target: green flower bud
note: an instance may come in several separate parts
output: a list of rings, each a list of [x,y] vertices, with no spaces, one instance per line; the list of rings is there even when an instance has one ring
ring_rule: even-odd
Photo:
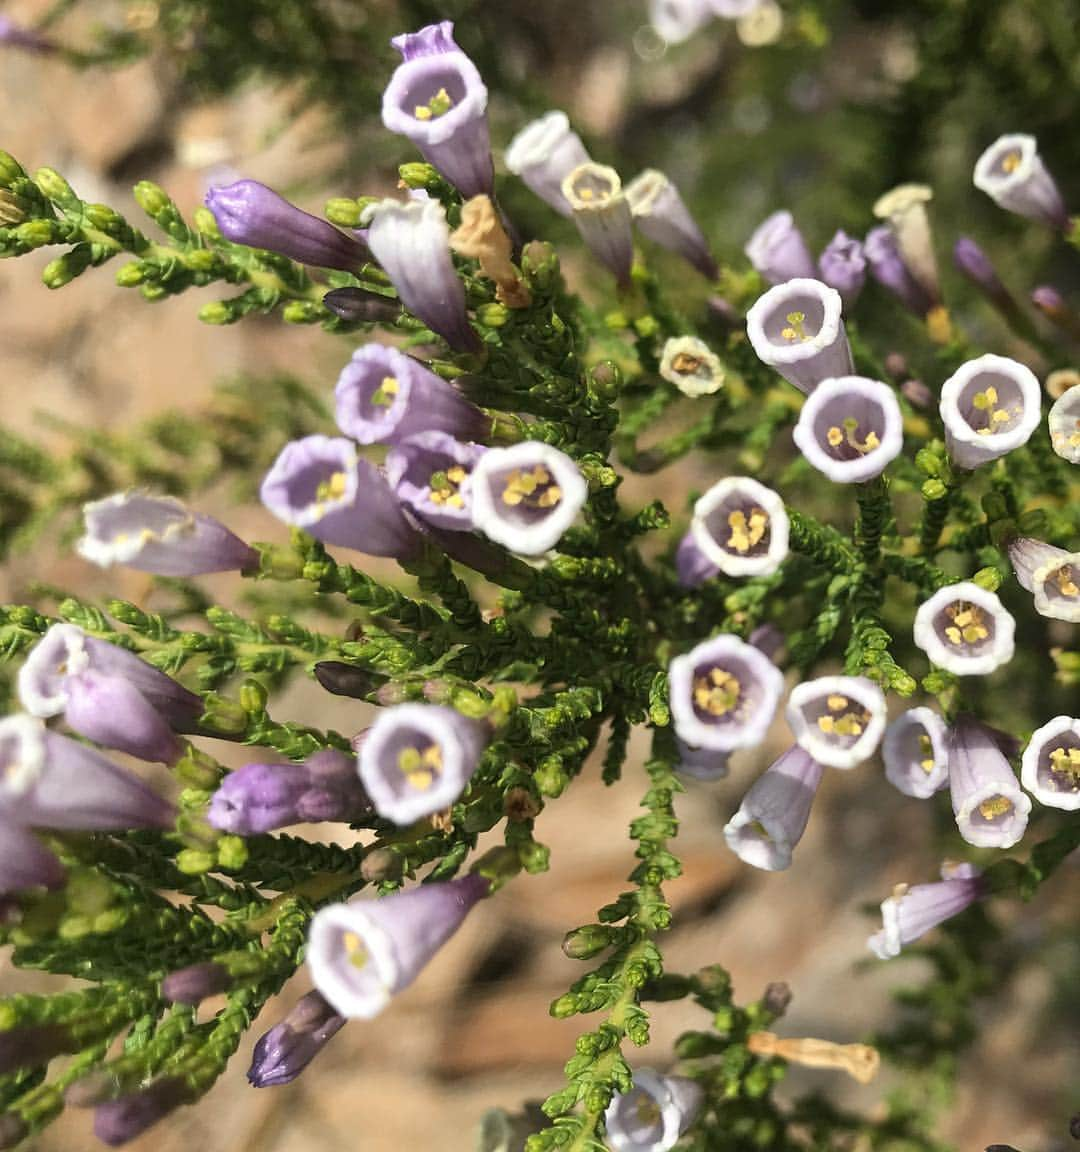
[[[487,303],[478,308],[476,314],[478,322],[482,325],[491,328],[499,328],[505,325],[510,317],[510,311],[503,303]]]
[[[50,262],[42,272],[42,282],[50,289],[56,289],[64,286],[80,275],[91,264],[92,254],[90,246],[81,244],[73,248],[68,252]]]
[[[981,504],[984,512],[988,520],[992,521],[1004,519],[1009,515],[1008,504],[1003,494],[997,491],[989,491],[982,497]]]
[[[172,207],[172,201],[162,188],[153,182],[144,180],[139,182],[133,190],[135,200],[148,216],[155,218]]]
[[[578,1013],[578,1003],[576,995],[569,993],[556,999],[551,1005],[549,1009],[550,1015],[557,1019],[566,1019]]]
[[[205,304],[199,311],[199,319],[205,323],[215,325],[226,325],[232,323],[236,318],[227,304],[220,301]]]
[[[8,186],[15,180],[26,176],[25,171],[12,155],[0,149],[0,186]]]
[[[936,501],[945,497],[948,491],[947,487],[940,479],[928,479],[922,486],[921,491],[924,498],[929,501]]]
[[[113,209],[105,205],[97,204],[86,204],[83,208],[83,216],[92,227],[108,234],[113,235],[124,228],[125,222],[122,216]]]
[[[221,235],[215,218],[212,212],[204,206],[200,206],[193,213],[193,222],[196,230],[201,234],[211,238],[220,239]]]
[[[18,226],[14,231],[15,238],[21,244],[29,248],[37,248],[57,242],[60,235],[60,230],[54,221],[46,220],[32,220]]]
[[[312,301],[302,300],[292,300],[287,303],[282,310],[282,318],[286,323],[297,324],[307,324],[317,322],[328,314],[321,304]]]
[[[588,959],[610,947],[619,934],[618,929],[598,924],[590,924],[578,928],[567,933],[562,944],[562,950],[568,958],[581,960]]]
[[[146,277],[144,265],[139,261],[132,261],[120,267],[116,272],[115,281],[118,286],[125,287],[132,287],[143,283]]]
[[[198,849],[187,848],[180,851],[176,857],[176,866],[183,873],[187,875],[200,875],[211,871],[217,863],[216,853]]]
[[[972,579],[975,584],[991,592],[996,592],[1002,582],[1002,575],[999,570],[993,567],[985,567],[976,572]]]
[[[559,277],[559,260],[554,248],[549,242],[534,240],[527,244],[523,250],[521,264],[522,273],[531,287],[541,291],[549,290]]]
[[[436,170],[432,165],[421,162],[411,162],[399,166],[399,177],[403,184],[410,189],[419,190],[425,190],[435,197],[440,191],[444,192],[449,189]]]
[[[347,228],[356,228],[360,226],[362,207],[355,198],[332,198],[325,204],[325,215],[330,222],[336,225]]]
[[[257,680],[250,679],[244,681],[241,687],[239,700],[240,706],[246,713],[254,715],[262,715],[266,710],[268,699],[267,689]]]
[[[33,179],[45,197],[64,207],[71,207],[79,204],[79,200],[66,180],[55,170],[44,166],[34,173]]]
[[[230,871],[238,870],[244,866],[248,859],[248,849],[243,839],[234,835],[226,835],[221,838],[217,845],[217,863],[223,869]]]

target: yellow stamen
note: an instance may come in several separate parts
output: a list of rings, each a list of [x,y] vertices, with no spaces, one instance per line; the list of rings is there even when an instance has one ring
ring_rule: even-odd
[[[741,695],[741,684],[737,677],[722,668],[714,667],[706,674],[695,678],[693,688],[694,702],[697,709],[717,717],[726,715],[737,708]]]
[[[443,115],[453,107],[453,101],[444,87],[440,89],[426,104],[419,104],[414,107],[414,115],[416,119],[423,121],[429,121]]]
[[[379,386],[371,396],[370,403],[377,407],[390,407],[398,394],[400,389],[399,381],[393,376],[387,376],[382,379]]]
[[[369,955],[361,939],[356,933],[350,931],[343,934],[342,940],[349,963],[359,970],[363,969],[369,961]]]
[[[985,820],[991,821],[1000,816],[1006,815],[1013,810],[1013,803],[1004,796],[998,795],[989,798],[978,806],[978,811]]]
[[[1080,588],[1073,579],[1072,564],[1063,564],[1053,573],[1052,578],[1062,596],[1069,598],[1076,598],[1080,593]]]
[[[321,505],[327,502],[339,500],[346,495],[348,479],[344,472],[335,472],[325,481],[319,484],[316,490],[316,504]]]
[[[746,554],[763,539],[768,525],[768,515],[761,509],[756,507],[751,509],[749,517],[741,510],[732,511],[728,517],[728,524],[731,529],[731,533],[726,543],[727,547],[741,554]]]
[[[1074,791],[1080,790],[1080,747],[1058,747],[1049,754],[1052,776],[1064,778],[1065,787]]]
[[[920,756],[919,765],[926,775],[930,775],[934,769],[935,765],[932,742],[929,736],[925,734],[920,734],[919,739],[919,744]]]
[[[817,724],[820,731],[828,735],[859,737],[870,719],[869,712],[852,705],[850,699],[841,694],[832,694],[825,700],[830,713],[818,717]]]
[[[636,1118],[639,1125],[645,1128],[651,1128],[660,1121],[662,1114],[660,1107],[652,1097],[644,1092],[640,1092],[635,1103]]]
[[[444,471],[438,471],[432,474],[429,480],[429,499],[431,503],[437,506],[445,505],[454,508],[464,508],[464,500],[459,491],[460,486],[467,477],[467,471],[460,465],[455,465]]]
[[[419,791],[428,791],[439,775],[443,766],[440,747],[433,742],[422,751],[414,747],[407,747],[398,754],[397,765],[409,786]]]
[[[1001,166],[1003,171],[1007,174],[1011,174],[1017,170],[1020,165],[1022,160],[1022,153],[1014,150],[1006,155],[1003,159]]]
[[[694,356],[686,352],[678,352],[672,360],[671,365],[673,370],[681,375],[688,375],[697,372],[702,366],[704,362],[702,358]]]
[[[515,470],[506,482],[502,496],[502,502],[510,506],[524,505],[528,507],[543,509],[558,505],[563,495],[560,487],[554,483],[550,472],[542,465],[538,465],[531,470]]]
[[[860,442],[856,434],[860,425],[856,418],[849,417],[844,419],[841,426],[831,426],[827,432],[827,441],[830,447],[839,447],[845,442],[862,456],[880,446],[880,439],[872,429],[868,432],[864,440]]]
[[[983,613],[980,608],[962,601],[958,601],[946,608],[946,614],[952,621],[952,625],[945,627],[944,632],[949,642],[958,646],[963,643],[974,644],[988,638],[990,634],[983,621]]]
[[[781,332],[781,337],[788,342],[803,342],[809,338],[804,327],[806,317],[804,312],[794,311],[786,315],[787,325]]]

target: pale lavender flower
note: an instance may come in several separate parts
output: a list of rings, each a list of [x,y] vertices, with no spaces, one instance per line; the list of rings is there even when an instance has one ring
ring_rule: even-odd
[[[772,285],[779,285],[794,279],[812,279],[816,277],[817,271],[812,255],[790,211],[780,210],[767,217],[753,233],[744,250],[756,270]]]
[[[65,873],[59,861],[32,833],[10,817],[0,807],[0,896],[39,886],[53,889],[62,885]]]
[[[694,749],[722,752],[759,745],[771,723],[783,691],[783,674],[760,650],[732,635],[720,635],[698,645],[690,651],[673,659],[668,670],[670,706],[676,735]]]
[[[1035,731],[1023,753],[1021,764],[1021,780],[1025,788],[1043,805],[1071,811],[1080,808],[1080,719],[1062,715],[1053,718]]]
[[[1000,137],[980,155],[974,171],[974,185],[986,193],[1002,208],[1025,217],[1038,220],[1056,229],[1066,229],[1069,218],[1058,187],[1038,154],[1036,138],[1025,134],[1008,134]]]
[[[793,432],[795,444],[814,468],[836,483],[862,483],[879,476],[888,464],[901,453],[903,445],[902,415],[894,392],[888,385],[864,377],[847,376],[822,381],[805,402]]]
[[[678,1076],[663,1076],[648,1068],[640,1068],[633,1071],[633,1084],[629,1091],[615,1096],[606,1110],[604,1120],[607,1145],[615,1152],[668,1152],[696,1120],[704,1098],[704,1089],[692,1079]]]
[[[986,675],[1010,661],[1014,654],[1015,619],[1004,607],[996,594],[971,582],[959,582],[940,589],[918,607],[914,623],[914,642],[937,665],[956,675]]]
[[[554,548],[584,506],[588,493],[587,482],[573,459],[552,446],[536,441],[525,441],[508,447],[488,449],[475,464],[472,475],[473,524],[484,536],[521,555],[536,556]]]
[[[472,497],[472,471],[487,449],[477,444],[460,442],[443,432],[423,432],[396,443],[387,455],[386,466],[387,477],[399,499],[426,523],[454,531],[470,531],[473,526]]]
[[[88,739],[144,759],[173,763],[183,749],[172,730],[190,731],[203,712],[201,699],[129,651],[88,635],[72,624],[53,625],[32,651],[18,674],[18,692],[23,707],[34,716],[45,718],[62,714],[71,728]]]
[[[384,442],[395,443],[416,433],[436,431],[466,438],[479,434],[487,427],[482,413],[451,385],[414,359],[387,345],[371,343],[357,349],[339,376],[335,391],[336,421],[342,431],[361,444]]]
[[[763,870],[776,871],[790,868],[794,848],[801,838],[807,825],[812,804],[824,771],[823,766],[797,743],[783,753],[750,788],[736,813],[724,828],[724,836],[729,847],[746,863]]]
[[[453,22],[445,21],[425,27],[416,33],[395,37],[391,42],[403,57],[385,90],[381,104],[384,127],[411,140],[430,163],[467,198],[494,194],[494,175],[487,116],[488,91],[475,65],[453,40]]]
[[[359,748],[358,767],[360,779],[378,815],[403,826],[449,807],[461,795],[478,765],[487,740],[486,727],[448,706],[408,703],[384,710],[363,737]]]
[[[961,913],[985,893],[986,887],[980,870],[970,863],[945,863],[941,870],[942,881],[912,886],[901,884],[896,887],[892,896],[881,904],[883,928],[867,940],[868,947],[880,960],[890,959],[900,954],[904,946],[909,945],[945,921]]]
[[[688,39],[711,19],[712,15],[710,0],[649,0],[649,22],[658,35],[669,44],[678,44]]]
[[[676,766],[676,771],[685,776],[704,781],[710,781],[725,778],[729,773],[730,752],[710,749],[693,747],[680,738],[676,737],[679,760]]]
[[[158,497],[139,490],[132,490],[83,505],[85,534],[75,546],[82,557],[102,567],[118,564],[162,576],[187,577],[208,573],[258,567],[258,554],[217,520],[207,515],[191,512],[181,501],[169,496]]]
[[[231,242],[278,253],[305,265],[354,271],[371,257],[366,246],[357,236],[345,234],[326,221],[304,212],[266,186],[253,180],[243,180],[224,187],[210,187],[204,201],[213,215],[222,234]]]
[[[818,274],[823,282],[840,293],[844,309],[850,309],[860,295],[866,279],[867,263],[861,242],[849,236],[842,230],[838,231],[823,251],[818,262]]]
[[[368,241],[373,254],[389,277],[404,306],[457,351],[475,351],[481,343],[468,322],[464,287],[457,274],[452,260],[445,209],[436,199],[413,199],[406,203],[386,198],[369,208],[363,219],[368,225]]]
[[[977,847],[1009,848],[1019,842],[1026,828],[1032,801],[1022,790],[994,732],[970,715],[959,715],[950,729],[948,753],[951,797],[954,814],[959,831],[965,841]]]
[[[808,394],[824,379],[851,375],[855,369],[842,318],[842,301],[839,293],[817,280],[797,278],[771,288],[757,300],[748,313],[746,324],[748,336],[757,356],[801,391]]]
[[[886,221],[890,228],[902,261],[911,276],[934,305],[940,302],[939,277],[926,205],[932,198],[932,190],[926,185],[905,184],[893,189],[878,199],[873,207],[874,215]]]
[[[418,554],[421,548],[421,537],[408,521],[386,479],[375,466],[359,458],[355,445],[350,440],[316,435],[287,443],[264,479],[260,491],[262,502],[278,519],[302,529],[327,544],[352,548],[370,555],[408,559]]]
[[[210,801],[207,819],[211,825],[227,833],[242,835],[257,834],[303,822],[348,821],[370,811],[371,806],[358,778],[355,757],[329,748],[315,753],[302,764],[247,764],[227,775]]]
[[[1041,421],[1041,393],[1038,380],[1028,367],[1014,360],[990,353],[964,363],[943,385],[940,400],[940,413],[945,426],[947,447],[951,459],[960,468],[971,469],[1002,456],[1026,443]]]
[[[505,153],[505,162],[509,171],[519,177],[540,198],[562,215],[569,217],[573,209],[562,191],[562,182],[571,171],[590,162],[590,158],[579,136],[571,128],[565,112],[553,110],[528,124],[513,137]]]
[[[690,528],[679,545],[676,561],[680,584],[685,587],[696,587],[719,572],[734,578],[768,575],[776,572],[788,554],[789,520],[781,498],[777,493],[749,477],[735,476],[721,479],[695,502]]]
[[[948,784],[947,728],[943,719],[927,707],[915,707],[907,710],[886,728],[882,748],[886,777],[902,794],[923,799],[928,798]]]
[[[1072,464],[1080,463],[1080,386],[1074,386],[1063,393],[1052,405],[1048,417],[1048,423],[1051,445],[1057,455]]]
[[[476,873],[444,883],[429,883],[377,899],[330,905],[317,912],[310,926],[306,958],[315,987],[341,1017],[369,1019],[381,1013],[393,996],[410,985],[443,945],[456,932],[473,906],[488,893],[489,883]]]
[[[873,277],[885,288],[898,298],[912,313],[923,319],[935,307],[935,301],[916,280],[902,258],[894,233],[887,224],[871,230],[866,236],[863,251]]]
[[[999,277],[989,257],[972,237],[962,236],[957,239],[953,249],[953,259],[958,270],[987,297],[992,304],[1006,314],[1013,315],[1016,311],[1015,303]]]
[[[866,677],[826,676],[800,683],[790,693],[786,711],[786,718],[797,743],[824,766],[850,770],[874,754],[883,736],[887,720],[885,700],[880,688]]]
[[[247,1077],[252,1086],[259,1088],[276,1086],[292,1082],[322,1050],[345,1023],[345,1018],[337,1013],[319,992],[311,992],[300,999],[283,1020],[266,1032],[255,1045]]]
[[[1033,595],[1036,610],[1045,617],[1074,623],[1080,621],[1080,553],[1068,551],[1029,537],[1016,537],[1008,542],[1008,555],[1018,582]]]
[[[679,255],[709,280],[716,280],[719,270],[704,235],[689,211],[678,190],[663,172],[649,168],[637,176],[626,188],[625,193],[630,206],[634,222],[643,234],[658,245]]]
[[[633,261],[632,207],[622,188],[620,177],[613,168],[587,161],[572,170],[563,179],[561,190],[572,210],[572,217],[584,242],[593,256],[613,273],[620,288],[628,285]]]
[[[659,371],[662,378],[674,384],[683,394],[695,398],[717,392],[724,384],[725,374],[720,360],[705,343],[696,337],[683,336],[666,339],[662,353]]]
[[[87,830],[101,830],[172,827],[175,814],[173,806],[134,776],[116,766],[94,749],[46,728],[41,721],[25,714],[13,714],[0,720],[0,813],[7,819],[25,826]]]

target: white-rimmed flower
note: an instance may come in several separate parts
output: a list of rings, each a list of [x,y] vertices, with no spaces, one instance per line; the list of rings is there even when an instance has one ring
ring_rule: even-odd
[[[997,595],[971,582],[960,582],[938,590],[917,609],[914,624],[914,642],[937,665],[956,675],[986,675],[1012,659],[1014,652],[1015,619],[1003,606]]]
[[[452,708],[439,705],[406,703],[384,710],[363,737],[359,750],[358,767],[361,783],[379,815],[403,826],[449,807],[463,792],[478,764],[486,742],[485,727],[479,722],[465,717]]]
[[[797,743],[779,757],[751,787],[736,813],[724,828],[724,836],[729,847],[746,863],[763,870],[776,871],[790,867],[794,848],[801,838],[807,825],[813,800],[823,775],[824,767]]]
[[[910,886],[903,884],[897,885],[892,896],[881,904],[883,928],[867,940],[868,947],[880,959],[890,959],[900,954],[904,946],[912,943],[940,924],[963,911],[986,891],[980,870],[970,863],[947,863],[942,865],[940,882]]]
[[[649,20],[652,27],[660,37],[670,44],[678,44],[688,39],[711,19],[713,14],[708,0],[649,0]]]
[[[951,798],[956,823],[963,839],[974,846],[1008,848],[1020,841],[1026,828],[1032,801],[1022,790],[994,732],[971,716],[960,715],[950,730],[948,753]]]
[[[659,370],[662,377],[675,385],[681,392],[690,397],[698,397],[715,393],[723,386],[725,373],[719,359],[703,341],[695,337],[684,336],[667,339],[664,346]]]
[[[169,496],[158,497],[142,490],[131,490],[83,505],[86,534],[76,543],[77,552],[84,558],[102,567],[118,564],[162,576],[187,577],[213,572],[237,570],[258,565],[258,554],[213,517],[190,511],[181,501]]]
[[[790,212],[784,209],[771,214],[756,229],[745,246],[744,251],[756,271],[771,284],[778,285],[796,278],[814,278],[816,274],[815,263],[808,247]]]
[[[809,394],[824,379],[852,375],[853,362],[842,319],[842,301],[839,293],[818,280],[798,277],[771,288],[756,301],[747,315],[747,333],[757,356],[803,392]]]
[[[822,381],[805,402],[793,433],[794,441],[812,466],[836,483],[858,483],[874,479],[901,452],[903,444],[902,415],[894,392],[888,385],[865,377],[847,376]]]
[[[571,170],[563,179],[561,190],[571,208],[574,221],[584,242],[592,254],[614,274],[620,287],[628,284],[633,260],[632,214],[629,200],[622,189],[620,177],[613,168],[588,161]]]
[[[679,738],[694,748],[724,752],[760,744],[773,718],[783,690],[783,677],[780,671],[760,650],[732,635],[721,635],[701,643],[689,652],[672,660],[669,669],[669,699],[675,730]]]
[[[974,171],[974,184],[1004,209],[1026,217],[1042,221],[1052,227],[1064,229],[1068,224],[1068,216],[1058,187],[1039,156],[1035,137],[1024,134],[1008,134],[1000,137],[980,155]]]
[[[648,1068],[640,1068],[633,1071],[633,1084],[628,1092],[614,1096],[605,1113],[604,1123],[607,1145],[615,1152],[666,1152],[674,1146],[694,1121],[700,1109],[704,1096],[703,1088],[690,1078],[675,1076],[663,1076]]]
[[[874,215],[890,224],[902,260],[912,276],[931,300],[935,302],[940,299],[939,278],[928,214],[925,206],[933,197],[932,189],[925,185],[905,184],[893,189],[879,198],[872,207]]]
[[[471,484],[474,526],[490,539],[521,555],[535,556],[554,548],[579,513],[588,495],[587,483],[574,461],[564,453],[542,442],[526,441],[508,447],[488,449],[473,467]]]
[[[630,205],[634,222],[643,234],[658,245],[681,256],[709,280],[717,279],[718,268],[703,233],[691,215],[678,190],[664,172],[649,168],[641,173],[628,184],[625,193]]]
[[[1025,589],[1033,594],[1036,611],[1045,617],[1080,623],[1080,552],[1070,552],[1035,539],[1026,537],[1016,537],[1008,543],[1008,555],[1018,581]]]
[[[948,784],[947,727],[943,719],[928,707],[916,707],[907,710],[887,727],[883,740],[882,749],[886,778],[901,792],[909,796],[926,799]]]
[[[377,900],[360,900],[326,906],[314,916],[309,931],[306,960],[316,988],[341,1017],[369,1019],[381,1013],[393,996],[410,985],[448,939],[456,932],[473,906],[488,892],[489,883],[476,873],[444,883],[426,883],[412,889],[396,892]]]
[[[680,582],[687,587],[695,587],[718,572],[734,578],[773,574],[788,555],[789,520],[781,498],[777,493],[748,477],[735,476],[722,479],[701,496],[695,504],[690,527],[679,548],[677,563]]]
[[[1048,423],[1051,445],[1055,453],[1060,457],[1074,464],[1080,463],[1080,386],[1073,386],[1066,391],[1053,403],[1048,416]]]
[[[790,693],[786,711],[786,718],[796,740],[814,759],[827,766],[842,769],[853,768],[874,754],[885,730],[886,720],[886,703],[880,687],[864,677],[826,676],[798,684]]]
[[[1080,720],[1067,716],[1057,716],[1036,730],[1024,751],[1021,762],[1021,780],[1024,787],[1044,805],[1067,810],[1080,809]]]
[[[562,190],[562,182],[572,170],[590,162],[590,158],[580,138],[571,128],[565,112],[552,110],[527,125],[514,136],[505,152],[505,162],[508,170],[518,176],[539,197],[564,216],[571,216],[572,209]]]
[[[1039,424],[1041,417],[1041,392],[1037,378],[1025,365],[1005,357],[987,354],[963,364],[943,385],[940,400],[940,413],[945,426],[947,446],[950,457],[960,468],[972,469],[983,463],[996,459],[1025,444]]]

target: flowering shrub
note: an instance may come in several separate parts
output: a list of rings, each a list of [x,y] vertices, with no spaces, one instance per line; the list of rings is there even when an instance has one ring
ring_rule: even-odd
[[[0,722],[0,929],[17,965],[83,978],[89,986],[0,1004],[0,1148],[40,1131],[68,1105],[93,1109],[97,1137],[118,1146],[210,1090],[257,1013],[305,963],[316,988],[258,1041],[248,1079],[259,1088],[293,1081],[346,1024],[392,1008],[474,908],[549,866],[533,825],[546,805],[573,804],[574,779],[599,759],[605,784],[644,788],[628,888],[564,938],[566,956],[592,965],[550,1008],[555,1017],[588,1017],[561,1086],[553,1084],[524,1147],[621,1150],[867,1147],[937,1149],[927,1118],[898,1098],[881,1115],[854,1116],[818,1097],[786,1106],[772,1096],[790,1061],[872,1079],[882,1054],[911,1069],[964,1043],[990,906],[1029,898],[1080,844],[1080,719],[1073,717],[1080,653],[1063,648],[1080,613],[1076,411],[1070,390],[1048,397],[1038,376],[1066,353],[1041,329],[1030,360],[984,351],[949,314],[936,265],[925,185],[901,185],[874,203],[865,242],[839,230],[816,261],[791,212],[772,212],[744,246],[751,266],[721,266],[674,180],[652,168],[629,180],[594,159],[562,111],[519,126],[502,159],[492,154],[484,77],[443,21],[393,39],[402,61],[385,83],[382,123],[425,157],[402,165],[399,196],[333,199],[319,219],[252,179],[212,188],[188,221],[161,187],[142,181],[135,199],[165,237],[152,240],[114,209],[84,201],[59,173],[0,154],[0,255],[61,249],[43,273],[51,289],[121,257],[116,280],[153,300],[216,283],[240,289],[200,311],[214,325],[262,312],[354,337],[332,399],[288,390],[262,397],[259,421],[149,430],[179,461],[171,472],[116,450],[76,492],[62,463],[16,438],[0,447],[0,460],[58,496],[46,506],[14,502],[3,540],[19,543],[72,503],[83,503],[79,556],[172,580],[179,606],[158,614],[123,599],[5,605],[0,616],[0,653],[16,667],[12,714]],[[920,1043],[883,1034],[874,1046],[775,1036],[790,992],[778,984],[740,1005],[718,956],[680,973],[664,964],[665,883],[679,876],[676,806],[686,778],[722,781],[731,757],[760,746],[783,712],[789,744],[732,809],[717,849],[765,871],[792,868],[817,795],[840,772],[880,772],[930,817],[949,790],[954,855],[886,894],[867,951],[885,961],[962,913],[922,1009],[950,1005]],[[1006,209],[1080,247],[1080,233],[1032,135],[1004,134],[979,157],[972,183]],[[498,193],[516,179],[576,227],[590,263],[589,295],[618,299],[604,315],[572,290],[553,244],[520,234]],[[188,467],[203,442],[255,482],[282,530],[269,542],[242,541],[204,492],[223,469]],[[381,709],[366,732],[322,731],[281,714],[274,695],[291,676]],[[919,321],[911,331],[932,370],[915,377],[897,347],[885,361],[860,331],[859,305],[871,280]],[[658,472],[698,449],[708,487],[674,508],[622,498],[624,476]],[[664,1],[651,6],[655,29],[672,41],[769,5]],[[702,1007],[701,1025],[634,1071],[626,1056],[649,1042],[649,1016],[686,997]],[[975,241],[962,237],[957,266],[1025,337],[1032,327]],[[192,579],[224,572],[265,592],[254,615],[211,605]],[[1038,713],[999,706],[1018,661],[1047,685]],[[701,285],[693,319],[652,264],[664,249]],[[308,821],[338,822],[362,834],[347,849],[275,832]],[[166,765],[173,784],[157,791],[117,755]],[[251,746],[253,760],[230,773],[215,757],[216,740]],[[1067,331],[1077,317],[1047,288],[1037,306]],[[652,734],[644,766],[626,757],[635,727]],[[367,556],[397,561],[401,577],[372,576]],[[49,52],[49,40],[0,28],[8,41]],[[224,1007],[200,1022],[192,1008],[223,994]],[[680,414],[694,422],[665,437],[655,425]]]

